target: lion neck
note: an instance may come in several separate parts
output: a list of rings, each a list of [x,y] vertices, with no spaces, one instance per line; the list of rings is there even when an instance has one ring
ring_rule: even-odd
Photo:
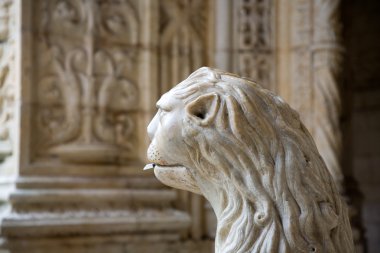
[[[233,236],[233,233],[238,232],[233,230],[233,225],[242,214],[244,210],[236,206],[233,208],[235,204],[230,202],[239,199],[243,198],[237,197],[238,193],[236,189],[226,189],[224,184],[224,187],[216,186],[211,186],[209,182],[204,184],[198,184],[201,186],[200,188],[203,194],[210,204],[213,209],[217,219],[217,228],[215,242],[215,252],[218,253],[231,252],[226,250],[226,243],[229,243],[228,248],[234,248],[239,247],[238,245],[243,243],[241,242],[248,239],[246,238],[240,238],[233,242],[237,245],[232,245],[228,242],[233,241],[229,237]],[[237,203],[243,205],[243,203]],[[231,216],[233,217],[231,220]]]
[[[217,228],[215,242],[215,253],[256,252],[258,253],[269,252],[273,253],[278,252],[290,253],[289,249],[287,245],[285,237],[281,229],[281,225],[277,219],[264,215],[267,218],[261,219],[260,213],[256,212],[254,204],[245,195],[238,190],[234,184],[228,180],[224,182],[213,182],[197,173],[194,176],[195,182],[206,199],[208,200],[216,215],[217,221]],[[279,235],[278,239],[273,243],[269,244],[268,236],[268,232]]]
[[[220,187],[212,185],[209,181],[205,180],[200,177],[196,177],[197,185],[199,186],[200,190],[205,198],[208,200],[216,215],[217,219],[220,217],[226,205],[227,201],[226,197],[225,190]]]
[[[210,203],[216,215],[217,221],[217,228],[215,242],[215,253],[249,252],[279,252],[279,247],[269,248],[258,246],[266,236],[267,230],[279,231],[280,225],[275,221],[267,222],[264,224],[258,225],[251,224],[255,222],[255,213],[254,208],[251,202],[240,194],[237,189],[223,185],[223,187],[211,187],[209,183],[202,187],[201,186],[202,193]],[[281,232],[280,240],[283,245],[281,252],[290,252],[284,241],[284,237]],[[242,233],[242,228],[245,228],[249,226],[249,222],[252,228]]]

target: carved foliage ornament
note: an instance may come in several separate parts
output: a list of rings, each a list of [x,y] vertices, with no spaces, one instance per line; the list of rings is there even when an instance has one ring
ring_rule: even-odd
[[[274,71],[273,42],[274,40],[273,35],[274,17],[273,19],[274,7],[273,0],[239,0],[233,2],[235,7],[236,24],[235,35],[236,64],[235,69],[241,75],[249,77],[263,84],[266,88],[274,88],[269,86],[274,83],[273,76]]]
[[[105,1],[82,1],[57,0],[53,1],[41,1],[40,35],[43,41],[38,44],[39,53],[43,56],[38,65],[38,99],[40,106],[38,124],[40,132],[42,136],[40,144],[42,154],[46,151],[57,154],[64,160],[79,162],[111,162],[118,158],[128,158],[134,155],[133,145],[136,141],[132,134],[135,127],[136,113],[138,106],[138,90],[135,83],[137,69],[136,64],[138,54],[135,47],[138,42],[138,19],[132,4],[128,1],[113,2]]]
[[[352,235],[346,207],[339,194],[337,188],[320,155],[310,134],[301,122],[297,113],[293,110],[279,97],[248,80],[229,73],[207,68],[201,68],[160,98],[157,104],[159,110],[147,129],[152,141],[148,151],[148,158],[153,164],[155,176],[165,184],[204,195],[210,202],[216,214],[218,222],[216,241],[216,253],[255,252],[353,252]]]

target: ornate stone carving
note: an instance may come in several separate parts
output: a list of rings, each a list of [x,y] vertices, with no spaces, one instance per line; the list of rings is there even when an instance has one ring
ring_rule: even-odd
[[[161,91],[165,92],[170,89],[174,85],[191,73],[191,70],[201,67],[207,60],[207,39],[209,35],[207,32],[209,20],[209,1],[199,0],[190,1],[180,0],[176,1],[168,0],[160,1],[160,24],[159,28],[160,38],[160,61],[159,65],[160,71],[160,79]]]
[[[210,202],[216,214],[218,221],[215,252],[353,252],[353,244],[351,230],[346,207],[339,194],[338,190],[309,133],[300,120],[298,114],[287,105],[281,98],[262,88],[253,82],[235,75],[207,68],[201,68],[167,93],[157,102],[158,111],[148,127],[148,132],[152,141],[148,151],[148,158],[153,164],[155,175],[163,183],[176,188],[187,190],[204,195]]]
[[[273,21],[274,5],[272,0],[266,0],[262,1],[256,0],[240,0],[234,1],[235,9],[235,18],[236,24],[234,38],[235,36],[235,43],[234,50],[236,50],[235,57],[235,65],[234,70],[241,75],[249,77],[261,83],[267,88],[274,89],[274,87],[270,86],[274,84],[274,61],[273,50],[274,46],[273,25]]]
[[[175,1],[169,0],[159,1],[160,8],[159,15],[159,71],[160,75],[159,78],[160,94],[164,93],[181,80],[190,74],[193,69],[197,69],[208,62],[208,46],[210,33],[209,28],[211,7],[210,7],[211,1],[199,0],[188,1],[184,0],[179,0]],[[178,207],[190,213],[192,217],[192,225],[188,233],[191,238],[201,239],[204,233],[203,218],[204,207],[202,205],[204,201],[197,195],[190,194],[187,192],[180,191],[179,196]]]
[[[139,23],[136,11],[131,1],[79,1],[57,0],[55,1],[40,1],[40,20],[39,35],[42,41],[38,45],[39,54],[44,56],[38,63],[38,92],[39,114],[37,126],[41,136],[39,146],[40,155],[56,153],[62,160],[72,162],[114,162],[133,158],[137,156],[133,145],[137,145],[136,138],[132,133],[136,128],[136,114],[139,103],[139,92],[136,84],[137,62],[138,53],[137,46],[139,41],[138,28]]]
[[[14,119],[16,88],[16,78],[15,71],[16,57],[15,32],[14,28],[15,28],[14,2],[10,0],[0,2],[0,162],[13,153],[14,137],[12,132],[14,131]]]

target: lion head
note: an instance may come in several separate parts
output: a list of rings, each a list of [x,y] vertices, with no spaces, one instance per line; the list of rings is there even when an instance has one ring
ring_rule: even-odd
[[[232,74],[204,67],[198,70],[163,96],[157,103],[158,111],[148,127],[148,132],[152,141],[148,149],[148,159],[155,164],[154,171],[157,178],[165,184],[204,195],[210,202],[217,216],[216,252],[232,252],[353,252],[352,236],[346,207],[339,195],[336,187],[308,131],[301,122],[297,113],[279,97],[251,81]]]

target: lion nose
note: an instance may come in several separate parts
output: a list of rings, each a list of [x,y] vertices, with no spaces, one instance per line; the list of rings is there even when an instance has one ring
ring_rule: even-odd
[[[154,137],[155,133],[158,126],[158,118],[157,114],[156,114],[149,124],[147,128],[148,135],[151,141]]]

